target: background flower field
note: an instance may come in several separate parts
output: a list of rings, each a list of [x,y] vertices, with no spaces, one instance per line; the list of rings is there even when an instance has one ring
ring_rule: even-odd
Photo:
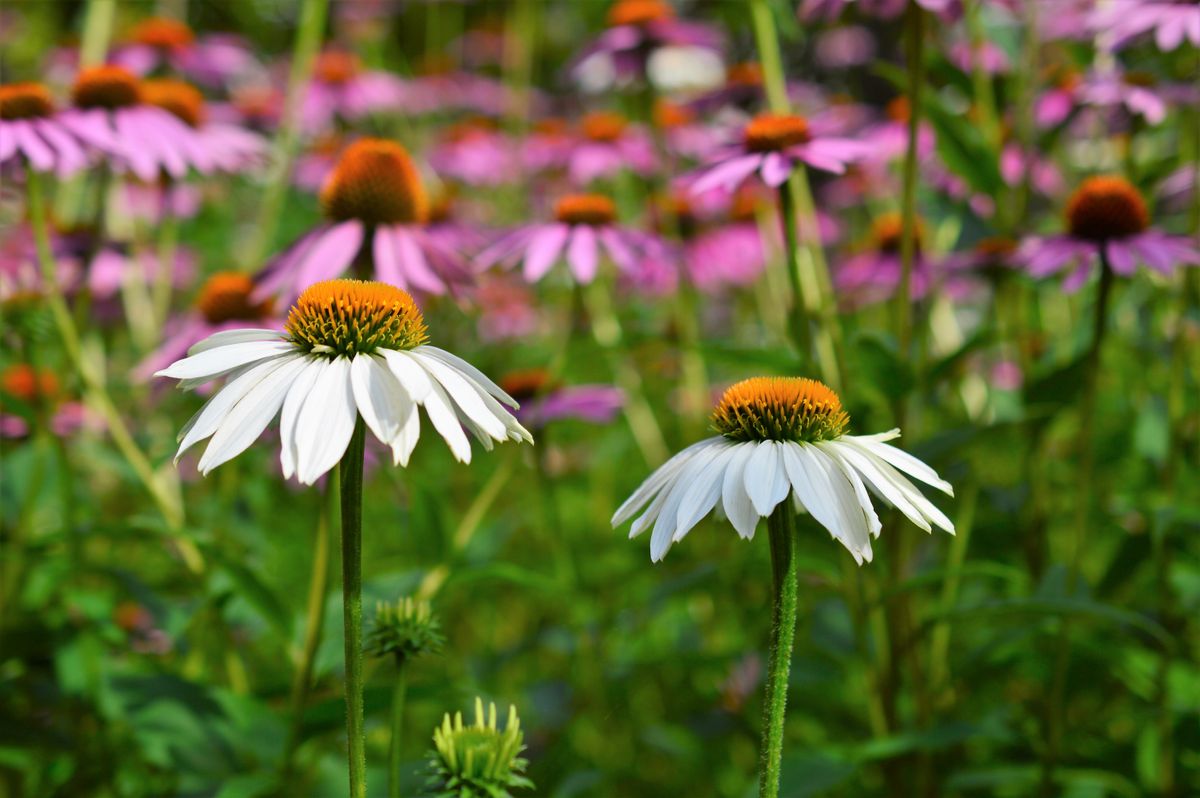
[[[446,712],[472,718],[477,697],[520,714],[531,794],[551,796],[754,796],[774,595],[765,523],[749,543],[711,514],[653,564],[648,539],[611,526],[615,509],[673,453],[715,434],[711,412],[727,386],[752,376],[811,376],[835,388],[858,436],[901,427],[900,445],[953,485],[953,498],[926,491],[957,533],[924,532],[877,500],[883,530],[863,565],[808,515],[798,516],[799,608],[784,737],[781,796],[1195,796],[1200,784],[1200,210],[1200,7],[1170,0],[621,0],[94,0],[50,3],[16,0],[0,10],[0,796],[339,796],[347,794],[337,469],[308,486],[284,477],[275,423],[241,455],[201,477],[198,446],[173,462],[181,429],[214,390],[182,391],[155,375],[209,334],[241,327],[282,329],[296,295],[318,279],[346,276],[392,282],[413,294],[434,345],[465,358],[516,398],[535,445],[478,445],[466,464],[428,426],[404,468],[368,435],[362,521],[366,646],[365,737],[369,794],[439,794],[430,752]],[[150,118],[151,127],[111,139],[81,118],[92,112]],[[398,145],[411,165],[355,172],[354,153]],[[406,596],[429,601],[436,628],[390,608]],[[113,99],[126,80],[141,87],[128,107]]]

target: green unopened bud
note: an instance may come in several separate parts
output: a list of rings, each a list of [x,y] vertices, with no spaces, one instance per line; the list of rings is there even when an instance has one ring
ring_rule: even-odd
[[[424,653],[438,653],[445,641],[439,631],[438,621],[433,616],[429,602],[406,597],[398,600],[393,604],[378,602],[372,627],[366,638],[366,649],[369,654],[381,657],[391,655],[401,664]]]
[[[510,706],[504,730],[498,729],[496,705],[490,702],[485,716],[482,700],[477,698],[475,704],[475,723],[469,726],[464,724],[461,712],[455,714],[453,721],[447,712],[441,726],[434,730],[435,749],[430,756],[430,794],[439,798],[511,798],[510,790],[532,789],[534,784],[523,775],[528,762],[519,755],[524,750],[523,737],[515,707]]]

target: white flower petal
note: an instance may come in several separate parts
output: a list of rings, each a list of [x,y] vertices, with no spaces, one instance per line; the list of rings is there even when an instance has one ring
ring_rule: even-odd
[[[902,472],[953,497],[953,487],[947,482],[941,479],[933,469],[915,457],[896,447],[881,442],[873,436],[844,436],[843,439],[859,444],[875,455]]]
[[[294,357],[278,368],[261,378],[224,418],[208,445],[198,464],[198,470],[206,475],[213,469],[237,456],[255,442],[278,412],[296,377],[306,365],[303,357]]]
[[[870,541],[870,528],[864,510],[860,505],[853,486],[838,465],[823,451],[815,446],[808,445],[801,448],[824,470],[834,499],[840,510],[840,515],[849,540],[864,561],[870,562],[873,556]]]
[[[351,362],[350,375],[356,405],[366,424],[378,440],[387,445],[391,445],[412,413],[416,413],[416,406],[381,358],[377,356],[359,353]]]
[[[196,443],[214,434],[235,405],[263,379],[292,360],[288,358],[279,358],[255,364],[215,392],[185,426],[181,432],[180,446],[175,457],[176,463],[184,452]]]
[[[289,480],[296,474],[297,451],[295,430],[299,412],[303,406],[313,386],[319,377],[328,367],[329,362],[326,358],[306,358],[305,367],[296,378],[282,406],[279,429],[281,445],[280,463],[283,476]]]
[[[807,444],[788,442],[784,444],[784,463],[794,492],[814,519],[829,531],[831,535],[849,550],[859,564],[863,561],[859,543],[854,539],[850,522],[845,516],[837,499],[829,474],[814,454],[815,449]]]
[[[722,509],[740,537],[748,540],[753,538],[760,517],[745,489],[745,479],[746,465],[757,449],[757,444],[748,442],[735,444],[730,453],[722,485]]]
[[[428,373],[421,365],[406,352],[396,350],[380,349],[378,354],[382,355],[388,367],[404,388],[412,400],[418,404],[424,404],[426,398],[432,390],[432,381]]]
[[[296,423],[295,435],[297,478],[303,484],[311,484],[337,464],[345,453],[354,429],[357,413],[349,377],[350,363],[347,358],[337,357],[329,361],[329,366],[320,373],[300,411]]]
[[[663,490],[666,497],[655,524],[650,543],[651,562],[660,562],[675,540],[683,537],[687,530],[683,530],[683,534],[677,534],[677,524],[678,512],[682,501],[689,491],[695,479],[710,463],[712,457],[719,456],[719,452],[710,448],[702,451],[691,458],[672,483],[669,490]]]
[[[744,480],[746,492],[759,515],[763,517],[769,516],[777,504],[787,496],[788,482],[779,446],[775,441],[763,441],[756,444],[755,449],[745,467]]]
[[[707,514],[712,510],[721,496],[725,471],[733,455],[732,446],[713,447],[705,456],[710,460],[691,482],[679,505],[676,521],[676,531],[673,541],[678,541]]]
[[[437,359],[414,351],[409,354],[419,362],[444,389],[447,394],[469,419],[488,435],[500,442],[508,439],[506,424],[488,410],[481,397],[479,388],[454,369]]]
[[[227,330],[215,333],[192,345],[188,350],[188,355],[195,355],[208,350],[237,343],[243,343],[267,341],[276,341],[286,338],[287,333],[277,330],[254,328]]]
[[[418,414],[414,405],[413,411],[408,416],[404,424],[392,445],[393,463],[406,467],[420,435],[420,424]]]
[[[410,350],[415,353],[422,353],[436,358],[457,369],[476,382],[489,394],[503,403],[515,409],[519,408],[519,404],[507,393],[477,368],[465,360],[445,350],[429,345],[424,345]]]
[[[253,341],[231,344],[205,350],[199,353],[177,361],[163,370],[156,372],[156,376],[160,376],[179,379],[214,379],[237,368],[257,361],[298,351],[290,343],[282,341]]]
[[[449,398],[442,387],[435,381],[431,381],[431,389],[422,403],[431,422],[435,429],[447,444],[455,458],[460,462],[469,464],[472,456],[470,443],[453,409]]]
[[[857,502],[867,520],[869,532],[877,538],[881,532],[882,526],[862,479],[856,470],[841,456],[841,452],[834,442],[820,442],[815,445],[831,458],[850,483],[854,491]]]
[[[927,532],[932,530],[925,517],[920,513],[888,472],[894,474],[896,478],[903,479],[895,470],[863,448],[842,441],[833,443],[841,457],[860,473],[873,490],[892,506],[896,508],[913,523]]]
[[[652,473],[616,511],[611,520],[612,527],[619,526],[634,515],[656,494],[661,490],[684,463],[697,451],[724,441],[720,436],[702,440],[680,451]]]

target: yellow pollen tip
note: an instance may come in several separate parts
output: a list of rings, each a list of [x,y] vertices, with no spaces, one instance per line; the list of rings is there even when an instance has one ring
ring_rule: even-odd
[[[255,287],[252,279],[247,275],[235,272],[224,272],[215,274],[207,280],[196,301],[197,308],[210,324],[217,324],[234,320],[243,320],[250,321],[263,319],[270,315],[273,303],[269,298],[259,302],[251,302],[251,296]]]
[[[801,116],[768,114],[759,115],[746,124],[743,134],[746,149],[756,152],[778,151],[811,140],[807,121]]]
[[[607,20],[610,27],[631,26],[642,26],[659,20],[672,19],[675,15],[674,9],[669,3],[662,0],[618,0],[608,11]]]
[[[397,143],[383,139],[365,138],[352,143],[342,154],[337,165],[326,180],[319,197],[326,216],[337,221],[357,219],[370,224],[402,224],[422,222],[427,218],[428,211],[426,195],[417,170],[406,150]]]
[[[185,24],[176,20],[164,18],[149,18],[135,25],[130,32],[130,40],[136,43],[164,50],[180,50],[192,44],[194,40],[194,35],[191,29]]]
[[[790,377],[755,377],[738,382],[727,389],[713,411],[712,420],[715,429],[726,437],[738,441],[761,441],[765,440],[807,442],[831,440],[841,436],[848,426],[849,419],[837,394],[825,384],[813,379]]]
[[[428,337],[423,315],[408,292],[390,284],[346,279],[338,279],[315,283],[302,293],[289,313],[285,327],[295,345],[309,352],[331,356],[370,353],[379,349],[408,350],[426,343]]]
[[[75,81],[72,93],[74,105],[86,109],[96,108],[113,109],[137,105],[141,100],[141,92],[138,79],[129,71],[119,66],[105,65],[82,70]]]
[[[580,129],[584,137],[590,140],[600,142],[612,142],[619,139],[628,126],[628,120],[620,114],[613,112],[591,112],[584,116],[580,123]]]
[[[600,226],[611,224],[616,219],[616,208],[612,200],[604,195],[594,194],[581,194],[562,197],[556,202],[555,215],[557,221],[567,224],[578,224]]]
[[[51,116],[54,111],[53,99],[49,91],[44,85],[34,82],[23,82],[0,87],[0,119],[11,120],[46,117]]]
[[[1115,176],[1099,176],[1086,179],[1070,198],[1066,208],[1066,217],[1071,236],[1099,242],[1121,238],[1143,232],[1149,225],[1149,215],[1145,202],[1136,188],[1123,178]]]
[[[191,127],[199,127],[204,123],[206,116],[205,102],[203,96],[197,88],[183,81],[172,79],[152,79],[143,81],[141,85],[143,99],[146,103],[164,109]]]
[[[330,84],[344,84],[356,76],[361,70],[361,63],[356,55],[338,50],[332,50],[319,54],[314,67],[314,75],[318,81]]]

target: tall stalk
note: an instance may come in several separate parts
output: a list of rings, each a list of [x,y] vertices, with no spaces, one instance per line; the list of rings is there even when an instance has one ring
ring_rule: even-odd
[[[402,736],[403,720],[407,689],[406,662],[402,659],[398,659],[391,706],[388,770],[388,798],[400,798],[401,794]]]
[[[924,10],[911,0],[908,5],[905,30],[907,47],[908,75],[907,95],[909,110],[906,151],[903,169],[901,220],[901,270],[900,281],[895,300],[895,307],[898,347],[901,357],[909,357],[913,334],[911,299],[912,272],[916,251],[916,192],[918,177],[918,139],[920,120],[922,86],[924,81],[923,66],[923,44]]]
[[[88,364],[84,357],[80,335],[58,282],[58,266],[52,250],[41,174],[30,168],[26,170],[29,210],[47,303],[60,336],[69,362],[81,381],[87,399],[100,414],[115,445],[150,495],[172,535],[172,540],[188,568],[194,573],[201,573],[205,569],[203,556],[192,541],[181,534],[184,523],[183,505],[174,480],[169,485],[156,474],[149,460],[139,447],[111,399],[104,384],[102,364]]]
[[[806,171],[803,165],[797,164],[787,185],[793,216],[798,215],[805,234],[806,246],[793,248],[794,258],[790,263],[793,270],[793,288],[798,289],[792,314],[813,314],[819,320],[812,340],[813,356],[823,381],[839,392],[845,390],[846,372],[842,363],[842,332],[817,223],[814,203]],[[790,112],[786,81],[773,12],[766,0],[751,0],[750,11],[756,45],[763,71],[763,82],[770,108],[774,113],[786,114]]]
[[[350,798],[366,798],[366,770],[364,730],[362,612],[362,499],[365,424],[359,417],[348,447],[341,461],[341,525],[345,679],[346,723]]]
[[[1108,260],[1106,249],[1102,246],[1100,252],[1101,270],[1094,311],[1091,342],[1085,355],[1079,426],[1076,451],[1079,457],[1075,495],[1076,512],[1064,593],[1068,599],[1075,596],[1081,569],[1081,560],[1086,544],[1095,467],[1095,449],[1094,442],[1097,390],[1102,348],[1106,333],[1109,302],[1115,277]],[[1065,683],[1070,661],[1070,641],[1072,626],[1065,616],[1059,628],[1049,700],[1046,706],[1044,721],[1046,739],[1041,771],[1040,794],[1048,798],[1054,794],[1054,778],[1061,754],[1065,706]]]
[[[790,501],[783,501],[769,516],[768,523],[772,570],[772,619],[766,680],[759,776],[759,798],[778,798],[790,668],[795,634],[798,597],[798,561],[795,555],[794,512]]]
[[[257,235],[250,248],[249,261],[244,266],[251,269],[257,268],[272,244],[287,195],[293,163],[299,144],[300,109],[323,38],[329,0],[303,0],[297,32],[293,45],[290,70],[282,120],[275,142],[271,172],[268,176],[257,226]]]

